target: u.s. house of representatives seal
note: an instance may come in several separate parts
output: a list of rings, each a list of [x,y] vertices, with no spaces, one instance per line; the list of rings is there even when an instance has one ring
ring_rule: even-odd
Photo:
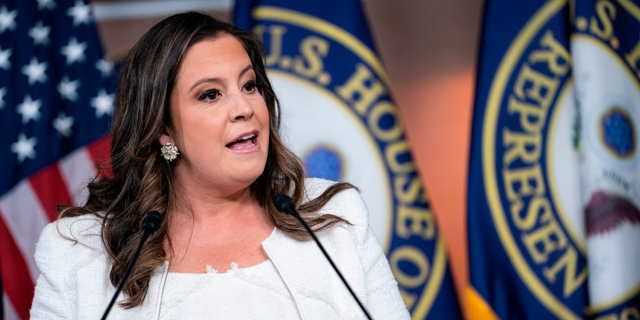
[[[587,315],[596,319],[640,319],[640,274],[638,267],[640,263],[640,157],[638,135],[640,119],[640,9],[635,2],[624,0],[601,0],[592,4],[577,6],[571,46],[573,58],[576,100],[580,111],[580,147],[582,159],[581,203],[583,208],[589,267],[589,277],[588,281],[590,304]]]
[[[583,225],[584,221],[580,206],[579,154],[577,150],[576,112],[571,74],[571,57],[564,27],[568,8],[566,1],[548,1],[531,17],[511,43],[494,76],[488,97],[482,132],[482,166],[487,200],[500,242],[516,272],[529,292],[558,319],[581,319],[585,301],[587,272]]]
[[[258,23],[252,31],[261,37],[266,49],[266,64],[270,78],[282,103],[284,122],[282,133],[285,141],[305,162],[308,175],[350,182],[359,188],[370,212],[370,222],[388,257],[393,272],[399,284],[404,301],[413,315],[422,318],[428,314],[440,289],[446,270],[445,249],[413,162],[396,107],[391,102],[387,79],[381,64],[373,51],[352,34],[330,22],[300,12],[268,6],[254,8],[253,17]]]
[[[631,26],[633,30],[639,30],[640,8],[631,2],[602,0],[587,4],[550,0],[542,6],[518,34],[503,57],[492,83],[484,116],[482,164],[488,203],[502,245],[517,273],[531,294],[558,319],[579,319],[585,316],[597,319],[640,319],[637,303],[640,279],[637,267],[640,263],[640,194],[640,172],[638,146],[638,125],[640,121],[640,86],[638,82],[640,54],[639,32],[622,35],[616,31],[615,25]],[[591,307],[584,312],[585,296],[587,282],[590,288],[589,298]],[[573,22],[574,30],[566,29],[568,19]]]

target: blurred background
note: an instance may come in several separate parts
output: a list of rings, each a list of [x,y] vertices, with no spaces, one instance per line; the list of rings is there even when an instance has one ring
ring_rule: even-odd
[[[459,297],[462,305],[464,288],[468,280],[466,217],[466,193],[471,121],[477,56],[483,5],[481,0],[366,0],[362,2],[377,50],[389,77],[392,95],[399,110],[414,157],[414,161],[426,187],[432,208],[436,215],[450,255],[450,264]],[[145,1],[103,0],[90,2],[94,7],[97,27],[107,56],[116,63],[122,60],[133,45],[150,27],[165,17],[174,13],[190,9],[202,10],[226,21],[231,21],[234,1],[228,0],[195,1],[191,0],[151,0]]]

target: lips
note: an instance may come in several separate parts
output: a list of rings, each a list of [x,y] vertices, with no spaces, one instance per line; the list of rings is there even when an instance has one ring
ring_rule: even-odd
[[[234,150],[240,150],[250,148],[256,145],[257,139],[257,132],[253,132],[243,133],[243,134],[239,136],[236,140],[226,145],[227,148]]]

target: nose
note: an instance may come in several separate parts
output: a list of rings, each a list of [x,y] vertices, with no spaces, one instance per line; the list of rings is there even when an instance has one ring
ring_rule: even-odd
[[[252,105],[245,95],[240,94],[237,98],[235,104],[230,113],[230,120],[233,122],[241,120],[247,120],[252,118],[254,112]]]

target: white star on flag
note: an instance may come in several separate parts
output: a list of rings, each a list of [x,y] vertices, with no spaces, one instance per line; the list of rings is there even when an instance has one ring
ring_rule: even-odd
[[[109,127],[115,110],[114,96],[116,67],[109,65],[96,27],[93,6],[99,4],[100,0],[0,0],[0,212],[0,253],[2,280],[0,286],[0,320],[28,319],[39,272],[34,257],[38,236],[47,224],[56,219],[56,204],[75,205],[86,200],[87,194],[80,184],[90,180],[97,173],[109,173],[94,165],[104,163],[110,147]],[[6,259],[4,253],[15,253]],[[105,62],[96,64],[102,58]]]
[[[36,152],[34,148],[37,143],[37,139],[35,136],[31,138],[27,139],[24,133],[20,133],[19,137],[17,142],[16,142],[11,145],[11,151],[17,154],[18,162],[21,163],[27,158],[34,159],[36,156]]]
[[[73,18],[73,26],[76,27],[81,24],[89,24],[91,16],[90,15],[90,7],[81,0],[76,0],[75,5],[67,10],[67,14]]]
[[[0,9],[0,34],[3,34],[7,29],[10,30],[14,30],[17,24],[16,25],[15,19],[18,13],[18,10],[16,9],[12,11],[8,11],[8,10],[5,4]]]
[[[1,68],[7,71],[9,70],[11,66],[11,61],[10,63],[9,59],[12,53],[12,48],[7,48],[9,49],[3,50],[0,46],[0,68]]]
[[[41,99],[33,100],[30,95],[26,95],[23,102],[17,106],[17,113],[22,114],[22,120],[23,124],[27,123],[31,120],[35,120],[35,121],[39,120],[41,115],[39,110],[42,105]]]
[[[39,82],[44,84],[47,80],[47,76],[45,72],[48,67],[48,63],[46,62],[38,63],[37,57],[33,56],[28,66],[26,65],[22,67],[22,73],[28,77],[28,84],[32,86],[35,82]]]
[[[96,118],[100,118],[105,115],[112,115],[114,94],[107,94],[105,89],[101,88],[99,91],[97,96],[91,99],[90,103],[92,107],[96,109]]]
[[[75,102],[78,97],[77,89],[80,87],[80,80],[76,80],[72,81],[69,80],[68,76],[64,76],[59,84],[58,83],[57,89],[63,99],[66,99],[70,101]]]
[[[101,59],[96,62],[96,67],[101,73],[103,78],[104,77],[108,77],[111,73],[113,69],[113,63],[110,61],[106,59]]]
[[[54,119],[52,125],[59,133],[61,135],[67,138],[69,138],[72,136],[72,132],[71,127],[73,126],[74,122],[74,118],[70,116],[67,117],[65,113],[61,112],[58,116],[58,117]]]
[[[70,65],[77,61],[81,63],[85,61],[85,56],[84,52],[88,46],[86,42],[78,43],[76,37],[71,37],[67,46],[63,46],[61,50],[61,54],[66,56],[66,61],[67,65]]]
[[[38,10],[48,9],[52,11],[55,9],[56,5],[54,1],[52,0],[36,0],[38,3]]]
[[[29,29],[28,34],[29,36],[33,38],[34,42],[34,46],[37,46],[39,44],[48,45],[49,41],[50,41],[49,36],[51,29],[49,26],[45,27],[42,25],[42,21],[38,21],[35,25],[35,26]]]
[[[5,87],[1,88],[0,89],[0,110],[2,110],[3,109],[5,104],[4,97],[5,96],[7,92],[7,88]]]

